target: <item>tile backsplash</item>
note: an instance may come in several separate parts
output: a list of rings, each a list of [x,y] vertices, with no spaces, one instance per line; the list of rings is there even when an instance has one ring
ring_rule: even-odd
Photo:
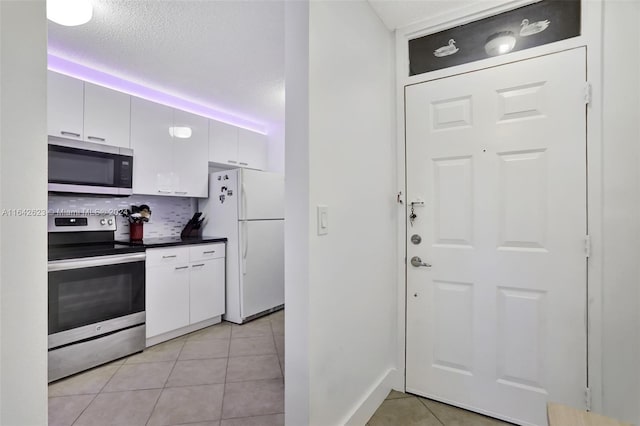
[[[126,218],[120,216],[116,213],[122,209],[130,209],[132,205],[148,204],[152,212],[150,221],[144,224],[144,238],[179,236],[183,228],[196,211],[197,207],[197,199],[185,197],[169,197],[146,195],[133,195],[129,197],[99,197],[78,194],[76,195],[49,195],[48,202],[49,212],[53,212],[65,214],[91,214],[102,213],[113,214],[117,216],[117,229],[115,233],[115,239],[129,239],[129,224]]]

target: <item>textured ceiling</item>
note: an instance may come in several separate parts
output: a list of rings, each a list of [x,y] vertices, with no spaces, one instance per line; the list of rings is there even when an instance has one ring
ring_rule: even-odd
[[[489,0],[369,0],[370,4],[387,27],[392,30],[404,27],[424,20],[438,17],[479,2],[489,3]]]
[[[206,109],[220,112],[221,117],[237,118],[237,122],[258,130],[268,131],[281,126],[284,119],[284,0],[91,0],[94,6],[94,17],[89,23],[76,27],[65,27],[49,21],[49,53],[61,59],[85,66],[202,106]],[[397,29],[425,19],[437,17],[471,4],[489,0],[368,0],[372,7],[389,29]]]
[[[210,108],[268,129],[281,123],[284,118],[284,3],[277,0],[172,0],[94,0],[94,18],[87,24],[76,27],[65,27],[49,21],[49,53],[56,56]]]

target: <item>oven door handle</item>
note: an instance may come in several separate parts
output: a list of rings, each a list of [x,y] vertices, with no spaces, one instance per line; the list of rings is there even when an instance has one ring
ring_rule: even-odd
[[[100,256],[94,257],[73,259],[53,261],[48,261],[48,272],[52,272],[84,268],[103,266],[130,263],[143,261],[147,258],[145,252],[141,253],[117,255]]]

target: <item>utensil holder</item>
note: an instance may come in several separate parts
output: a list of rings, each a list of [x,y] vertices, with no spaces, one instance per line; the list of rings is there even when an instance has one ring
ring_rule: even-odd
[[[143,240],[143,224],[144,223],[140,222],[129,223],[130,229],[130,240],[133,241],[139,241]]]

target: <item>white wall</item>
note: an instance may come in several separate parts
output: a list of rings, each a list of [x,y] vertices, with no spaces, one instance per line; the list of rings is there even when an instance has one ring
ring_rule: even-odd
[[[46,131],[46,32],[45,1],[2,1],[0,3],[0,184],[0,210],[6,213],[13,209],[30,209],[41,215],[35,216],[13,216],[6,214],[0,215],[0,424],[16,426],[47,425],[47,286],[46,217],[40,214],[47,210],[46,173],[47,168]]]
[[[603,37],[603,133],[602,137],[603,199],[603,296],[603,403],[604,413],[627,421],[640,424],[640,385],[638,381],[640,354],[639,316],[640,308],[640,253],[638,246],[640,239],[640,192],[638,170],[640,155],[640,34],[637,23],[640,16],[640,3],[635,1],[606,0],[604,4]]]
[[[343,425],[372,392],[377,399],[376,387],[382,379],[383,398],[391,387],[385,379],[394,366],[397,315],[395,307],[396,291],[395,116],[393,37],[365,1],[334,2],[312,1],[310,5],[309,44],[309,290],[310,425]],[[316,234],[316,206],[321,204],[329,206],[329,234],[322,237]]]
[[[268,145],[267,158],[268,156],[267,170],[273,172],[280,173],[284,173],[285,169],[285,123],[283,122],[275,124],[268,130]]]
[[[335,425],[364,423],[391,388],[387,377],[394,372],[397,314],[395,309],[396,291],[395,198],[395,173],[394,62],[392,37],[365,1],[337,2],[299,2],[287,2],[286,11],[286,226],[286,356],[285,401],[286,423],[292,425]],[[329,235],[316,235],[316,207],[319,203],[329,206]]]
[[[286,121],[285,225],[285,368],[285,423],[292,426],[309,424],[310,385],[309,380],[309,240],[309,99],[308,95],[309,75],[309,5],[307,0],[293,2],[289,1],[285,3],[285,71],[286,101],[285,105]]]

